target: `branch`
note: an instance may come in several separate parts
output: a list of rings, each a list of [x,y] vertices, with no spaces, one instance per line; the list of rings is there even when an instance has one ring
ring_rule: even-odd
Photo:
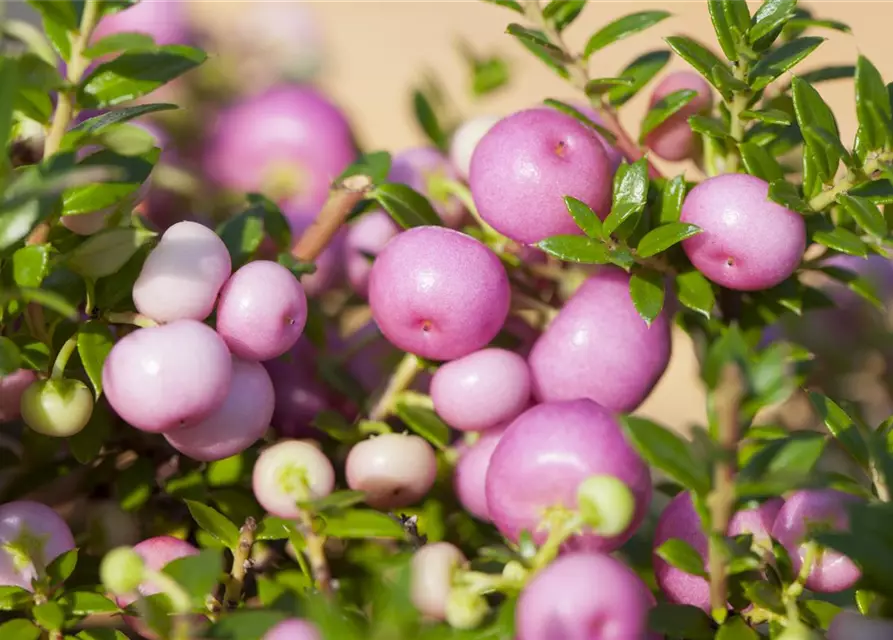
[[[248,517],[241,528],[238,545],[235,551],[230,578],[227,584],[224,597],[224,606],[235,607],[241,599],[246,575],[251,563],[250,556],[254,542],[257,525],[254,518]]]
[[[326,203],[317,217],[304,232],[294,245],[291,253],[297,258],[306,262],[312,262],[322,253],[352,210],[365,198],[373,183],[370,177],[363,175],[356,175],[346,178],[334,186]]]
[[[392,410],[394,401],[397,395],[409,387],[421,368],[419,359],[414,354],[406,354],[388,381],[386,386],[369,413],[369,420],[376,421],[382,420],[388,416]]]
[[[325,553],[325,538],[316,533],[313,528],[312,514],[301,508],[296,527],[303,538],[305,545],[305,552],[309,561],[311,572],[320,592],[327,596],[331,595],[333,591],[331,574]],[[296,553],[301,553],[296,548]]]

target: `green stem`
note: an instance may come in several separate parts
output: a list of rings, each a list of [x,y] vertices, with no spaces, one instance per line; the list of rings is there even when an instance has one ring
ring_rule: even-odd
[[[742,112],[746,110],[750,99],[750,94],[743,92],[734,92],[732,100],[728,104],[730,116],[730,134],[736,144],[729,152],[726,164],[726,172],[731,173],[736,173],[740,165],[740,155],[737,144],[743,141],[745,132],[745,124],[741,117]],[[742,58],[734,66],[734,76],[737,80],[747,83],[748,65]]]
[[[509,594],[514,594],[520,592],[524,585],[523,581],[513,579],[500,574],[491,574],[474,571],[465,571],[457,574],[455,581],[455,586],[461,586],[474,593],[480,595],[485,595],[499,592]]]
[[[55,380],[61,380],[64,376],[65,369],[69,360],[77,346],[78,333],[76,331],[63,345],[59,351],[53,365],[51,373],[51,378]]]
[[[242,596],[245,579],[250,563],[251,552],[254,544],[257,525],[254,518],[248,517],[240,530],[239,543],[234,552],[231,574],[226,586],[224,598],[224,606],[234,607],[238,604]]]
[[[376,421],[381,421],[390,415],[397,395],[410,386],[421,368],[419,358],[412,354],[406,354],[403,358],[390,378],[384,390],[369,413],[369,420]]]
[[[106,322],[110,324],[123,324],[132,325],[143,328],[159,326],[157,322],[147,317],[137,313],[129,312],[113,312],[103,315]]]
[[[884,165],[893,161],[893,152],[885,152],[873,157],[868,158],[860,169],[856,170],[850,169],[842,178],[838,180],[828,189],[810,199],[809,204],[814,211],[821,211],[830,206],[835,202],[838,196],[846,193],[851,189],[860,185],[872,179],[873,174],[882,169]]]
[[[547,324],[551,322],[558,314],[558,309],[535,297],[516,290],[512,291],[512,307],[517,310],[531,310],[536,311],[542,314]]]
[[[788,601],[796,601],[802,594],[804,590],[806,581],[819,557],[820,553],[820,548],[816,542],[812,541],[806,544],[804,559],[795,581],[786,589],[785,596]]]
[[[167,595],[171,602],[175,613],[180,614],[190,613],[192,610],[192,601],[190,596],[186,590],[171,576],[161,571],[152,570],[147,567],[145,570],[145,581],[150,582],[156,586],[159,590]]]
[[[556,558],[562,545],[573,535],[579,532],[584,523],[582,518],[577,512],[566,512],[559,515],[557,514],[552,517],[548,527],[549,531],[547,539],[539,549],[532,562],[532,571],[536,573],[543,569]]]
[[[320,592],[327,596],[331,595],[333,591],[331,574],[325,552],[325,537],[314,531],[312,514],[302,508],[297,523],[297,529],[303,538],[304,542],[304,551],[307,557],[311,574]],[[300,553],[300,550],[296,549],[296,553]]]

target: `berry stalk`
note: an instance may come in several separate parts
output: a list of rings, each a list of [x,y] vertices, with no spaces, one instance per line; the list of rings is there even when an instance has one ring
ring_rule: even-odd
[[[326,203],[314,221],[299,238],[292,249],[292,254],[300,260],[310,262],[314,261],[325,249],[354,207],[361,202],[373,185],[371,178],[364,175],[356,175],[346,178],[334,186]]]
[[[230,576],[226,586],[224,598],[224,606],[233,607],[238,604],[242,596],[246,574],[251,564],[250,557],[254,542],[257,524],[254,518],[249,517],[241,527],[238,545],[234,552],[233,563]]]

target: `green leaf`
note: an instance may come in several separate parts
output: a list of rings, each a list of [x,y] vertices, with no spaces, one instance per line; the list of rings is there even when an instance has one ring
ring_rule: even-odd
[[[315,514],[343,510],[358,504],[364,502],[366,494],[362,491],[348,490],[336,491],[322,498],[308,502],[299,503],[302,508]]]
[[[664,306],[665,290],[663,275],[655,270],[634,268],[630,280],[629,289],[631,298],[638,313],[648,326],[657,318]]]
[[[808,392],[809,401],[829,431],[849,455],[864,468],[868,468],[869,456],[868,448],[859,426],[841,407],[828,397],[816,392]]]
[[[715,86],[717,85],[712,73],[713,68],[717,66],[721,67],[725,66],[717,56],[701,44],[690,38],[683,36],[672,36],[665,39],[667,43],[673,51],[687,62],[706,79]]]
[[[110,439],[114,422],[114,418],[105,403],[97,403],[85,428],[67,440],[72,454],[78,462],[85,465],[93,461],[99,454],[103,446]]]
[[[434,411],[420,406],[414,406],[398,399],[395,405],[395,413],[410,429],[430,442],[439,449],[443,449],[448,446],[450,437],[449,427],[440,419]]]
[[[442,221],[431,205],[427,198],[407,185],[395,183],[380,184],[370,195],[380,204],[399,225],[405,229],[428,225],[442,226]]]
[[[741,142],[738,145],[742,160],[748,173],[761,178],[770,184],[776,181],[784,181],[784,170],[776,158],[763,147],[751,142]]]
[[[754,454],[740,471],[736,486],[736,491],[739,497],[758,497],[779,495],[787,491],[800,487],[812,477],[814,467],[824,451],[826,440],[825,435],[814,432],[803,431],[793,433],[787,438],[774,440],[766,444],[763,449]]]
[[[797,189],[793,184],[783,179],[779,179],[770,183],[768,194],[769,199],[790,209],[804,213],[812,211],[808,203],[804,201]]]
[[[342,182],[347,178],[356,175],[363,175],[367,176],[372,180],[373,184],[381,184],[386,181],[391,169],[392,160],[390,154],[384,150],[363,155],[352,164],[337,178],[336,182]]]
[[[793,119],[787,112],[777,109],[765,109],[763,110],[746,110],[741,113],[740,117],[745,120],[756,120],[768,124],[776,124],[786,126],[793,123]]]
[[[42,630],[29,620],[21,618],[14,619],[0,625],[0,636],[5,640],[39,640],[42,635]],[[55,3],[45,3],[49,5]]]
[[[720,91],[727,101],[733,100],[734,93],[750,93],[750,87],[743,81],[735,77],[729,69],[725,66],[714,66],[711,72],[713,83]]]
[[[84,616],[105,613],[111,613],[118,612],[120,609],[112,600],[99,593],[88,591],[73,591],[64,594],[60,601],[68,615]]]
[[[78,563],[78,549],[75,548],[63,553],[50,562],[46,569],[46,574],[50,580],[50,585],[57,585],[65,582],[72,574]]]
[[[13,279],[16,285],[23,287],[40,287],[49,271],[50,247],[46,245],[30,245],[18,249],[12,256]]]
[[[152,36],[146,33],[132,32],[121,32],[112,34],[104,37],[87,48],[82,54],[86,57],[92,59],[98,58],[109,54],[138,49],[150,49],[155,48],[156,44]]]
[[[372,538],[405,539],[406,535],[402,525],[398,521],[384,513],[369,509],[352,509],[346,511],[323,516],[324,524],[322,528],[322,533],[331,537],[343,539],[363,539]]]
[[[93,280],[113,275],[122,269],[141,247],[153,241],[157,234],[146,229],[134,227],[104,229],[88,238],[65,257],[64,262],[68,268],[86,278]]]
[[[235,550],[239,543],[239,528],[223,515],[214,509],[204,504],[190,500],[184,500],[193,518],[200,528],[207,532],[231,550]]]
[[[705,563],[705,559],[688,543],[680,539],[675,538],[671,538],[658,547],[655,552],[660,557],[666,562],[672,566],[692,575],[707,578],[707,573],[704,567]]]
[[[286,619],[287,614],[274,610],[239,610],[228,614],[212,625],[204,636],[210,640],[256,640],[263,637],[272,627]],[[500,5],[512,0],[486,0]]]
[[[35,606],[31,611],[35,621],[43,628],[52,631],[57,631],[61,629],[65,621],[65,613],[62,608],[57,602],[51,601]]]
[[[851,33],[851,28],[845,23],[835,20],[803,18],[794,17],[787,23],[786,27],[790,29],[805,29],[814,27],[817,28],[824,28],[845,33]]]
[[[875,150],[882,149],[893,140],[893,114],[889,96],[881,74],[875,66],[863,55],[859,55],[856,67],[855,79],[856,97],[856,107],[859,124],[863,134],[863,140],[869,150]]]
[[[0,589],[0,610],[5,611],[11,611],[24,608],[30,605],[34,594],[20,587],[12,586],[2,586]]]
[[[61,149],[70,149],[76,147],[78,142],[102,132],[113,126],[153,113],[178,109],[178,105],[165,103],[154,103],[131,106],[108,111],[100,115],[87,119],[71,129],[64,137],[61,145]]]
[[[510,9],[520,14],[524,14],[524,9],[519,3],[514,0],[483,0],[486,2]]]
[[[448,141],[435,112],[429,101],[421,91],[417,90],[413,92],[413,109],[417,123],[428,138],[434,145],[442,150],[446,149]]]
[[[114,338],[107,326],[96,321],[90,321],[80,327],[78,332],[77,343],[78,353],[84,368],[94,388],[96,399],[102,394],[102,371],[105,360],[114,345]]]
[[[289,222],[277,204],[262,194],[256,193],[248,193],[246,198],[253,209],[260,210],[265,230],[276,245],[278,251],[289,252],[292,246],[292,235]]]
[[[564,102],[552,98],[548,98],[543,101],[545,105],[553,108],[572,117],[584,125],[595,130],[611,144],[616,143],[616,138],[615,134],[603,126],[595,122],[576,108]]]
[[[555,28],[560,32],[569,26],[579,15],[585,7],[587,0],[551,0],[543,11],[543,15],[554,24]]]
[[[603,233],[606,238],[614,233],[628,220],[641,214],[647,202],[648,189],[649,183],[647,158],[642,158],[631,165],[630,164],[617,181],[616,177],[611,213],[605,218],[603,225]],[[632,229],[636,225],[630,224],[627,228]]]
[[[813,235],[813,240],[822,245],[847,254],[864,257],[867,257],[867,247],[863,241],[854,233],[842,227],[837,227],[830,230],[822,230],[816,231]]]
[[[251,207],[241,213],[226,220],[218,227],[217,232],[230,254],[234,270],[244,265],[255,255],[266,235],[266,228],[263,211],[256,207]]]
[[[802,81],[812,85],[821,82],[853,78],[855,75],[855,66],[851,65],[843,65],[839,66],[833,66],[825,67],[802,73],[799,77]]]
[[[204,607],[208,596],[215,590],[223,568],[223,558],[221,550],[211,549],[204,549],[198,554],[177,559],[169,563],[163,568],[163,572],[170,576],[185,589],[192,599],[195,606]]]
[[[729,21],[729,16],[726,10],[727,0],[708,0],[708,8],[712,23],[719,43],[726,57],[731,61],[737,61],[738,57],[737,45],[740,34],[733,33]]]
[[[876,205],[867,199],[841,194],[837,199],[844,209],[859,225],[864,230],[868,233],[882,239],[888,235],[887,225],[883,215]]]
[[[19,66],[13,58],[0,58],[0,87],[3,91],[0,95],[0,149],[6,149],[8,145],[13,122],[13,114],[16,103],[20,79]]]
[[[545,239],[536,244],[539,249],[563,261],[587,264],[606,264],[610,261],[608,251],[604,244],[584,236],[574,235],[560,235]]]
[[[745,620],[739,616],[733,616],[727,620],[719,629],[716,636],[716,640],[760,640],[761,636],[749,626]]]
[[[25,303],[36,303],[47,309],[55,312],[69,319],[77,319],[79,310],[58,294],[44,289],[30,288],[11,288],[9,289],[0,289],[0,307],[14,300],[21,301]]]
[[[255,539],[260,541],[267,540],[281,540],[288,539],[295,531],[294,522],[273,516],[268,516],[259,522],[255,534]]]
[[[662,471],[674,481],[699,494],[706,493],[710,487],[710,477],[706,462],[695,456],[690,444],[669,430],[643,418],[628,416],[619,417],[629,440],[646,462]]]
[[[592,35],[584,48],[583,59],[587,60],[594,53],[613,43],[643,31],[661,22],[671,16],[669,12],[661,10],[655,11],[643,11],[627,15],[611,22]]]
[[[21,368],[22,364],[22,357],[19,348],[11,339],[4,336],[0,336],[0,377],[12,374]]]
[[[688,122],[693,132],[711,137],[721,141],[727,140],[731,140],[731,136],[721,122],[713,118],[696,114],[688,118]]]
[[[700,228],[690,223],[672,222],[653,229],[646,234],[639,243],[637,250],[638,255],[643,258],[650,257],[662,252],[679,243],[702,232]]]
[[[893,203],[893,185],[889,180],[881,179],[859,185],[849,191],[849,195],[865,198],[877,204],[889,204]]]
[[[635,78],[623,77],[616,78],[598,78],[588,81],[585,87],[585,93],[590,97],[598,97],[618,87],[631,87],[635,82]]]
[[[748,34],[750,43],[755,43],[776,31],[780,31],[793,15],[797,4],[797,0],[766,0],[753,17],[752,26]]]
[[[91,108],[101,108],[128,102],[151,93],[161,86],[193,69],[205,61],[207,55],[199,49],[182,45],[166,45],[150,49],[124,53],[109,61],[101,64],[88,75],[78,88],[78,102],[84,106]]]
[[[642,122],[640,129],[640,143],[649,134],[688,104],[697,96],[697,92],[689,89],[685,89],[673,92],[658,101],[648,112]]]
[[[599,240],[602,236],[602,222],[592,209],[585,203],[570,196],[565,196],[564,201],[569,212],[577,224],[584,233],[591,238]]]
[[[147,180],[160,156],[160,149],[154,148],[149,151],[135,156],[127,156],[107,149],[103,149],[86,157],[77,165],[82,168],[102,168],[113,171],[115,175],[107,181],[73,187],[63,193],[63,215],[77,215],[97,212],[122,202],[135,194],[143,183]]]
[[[607,93],[607,98],[610,104],[615,107],[622,106],[632,98],[654,78],[667,64],[670,58],[670,52],[663,50],[656,50],[645,53],[634,60],[618,75],[623,78],[628,78],[632,81],[627,85],[621,85],[610,89]]]
[[[567,61],[565,53],[552,43],[548,39],[542,32],[524,27],[513,23],[507,27],[506,32],[518,39],[521,44],[559,75],[564,78],[570,78],[566,66]]]
[[[648,613],[648,622],[650,630],[668,637],[683,637],[687,640],[713,640],[714,634],[712,621],[706,613],[699,608],[689,605],[676,605],[660,602],[650,609]]]
[[[45,2],[41,0],[27,0],[28,4],[39,13],[44,20],[49,21],[61,27],[67,31],[76,31],[79,25],[79,19],[77,7],[75,3],[69,0],[65,0],[58,2]]]
[[[699,271],[693,270],[678,274],[675,281],[678,300],[681,304],[709,319],[715,305],[715,295],[711,284]]]
[[[508,63],[500,57],[491,57],[472,60],[471,79],[472,96],[477,97],[486,96],[507,85],[510,79],[510,71]]]
[[[687,186],[684,174],[675,177],[665,183],[661,196],[661,208],[659,222],[662,225],[679,221],[681,215],[681,211],[687,191]]]
[[[790,69],[803,60],[826,40],[822,37],[803,37],[791,41],[780,46],[761,59],[754,67],[750,75],[750,85],[756,91],[762,90],[782,74]]]

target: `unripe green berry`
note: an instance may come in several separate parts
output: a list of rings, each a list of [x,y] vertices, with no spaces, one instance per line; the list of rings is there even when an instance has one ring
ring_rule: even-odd
[[[514,560],[507,563],[503,569],[502,576],[508,580],[519,582],[524,582],[528,575],[528,570],[519,562]]]
[[[62,379],[51,379],[36,382],[29,386],[21,397],[21,415],[24,422],[36,432],[53,437],[69,437],[78,433],[88,424],[94,408],[93,395],[86,385],[78,380]]]
[[[112,593],[122,595],[130,593],[136,590],[143,580],[145,571],[145,565],[141,556],[130,547],[119,547],[112,550],[105,555],[100,566],[100,577],[103,585]]]
[[[636,507],[635,497],[627,486],[616,477],[607,475],[596,475],[588,478],[579,485],[577,494],[578,510],[587,525],[600,535],[607,537],[618,535],[628,528],[633,519]]]
[[[446,621],[452,628],[465,630],[476,628],[483,620],[489,612],[489,606],[485,598],[477,593],[461,588],[452,588],[449,594],[446,605]]]

